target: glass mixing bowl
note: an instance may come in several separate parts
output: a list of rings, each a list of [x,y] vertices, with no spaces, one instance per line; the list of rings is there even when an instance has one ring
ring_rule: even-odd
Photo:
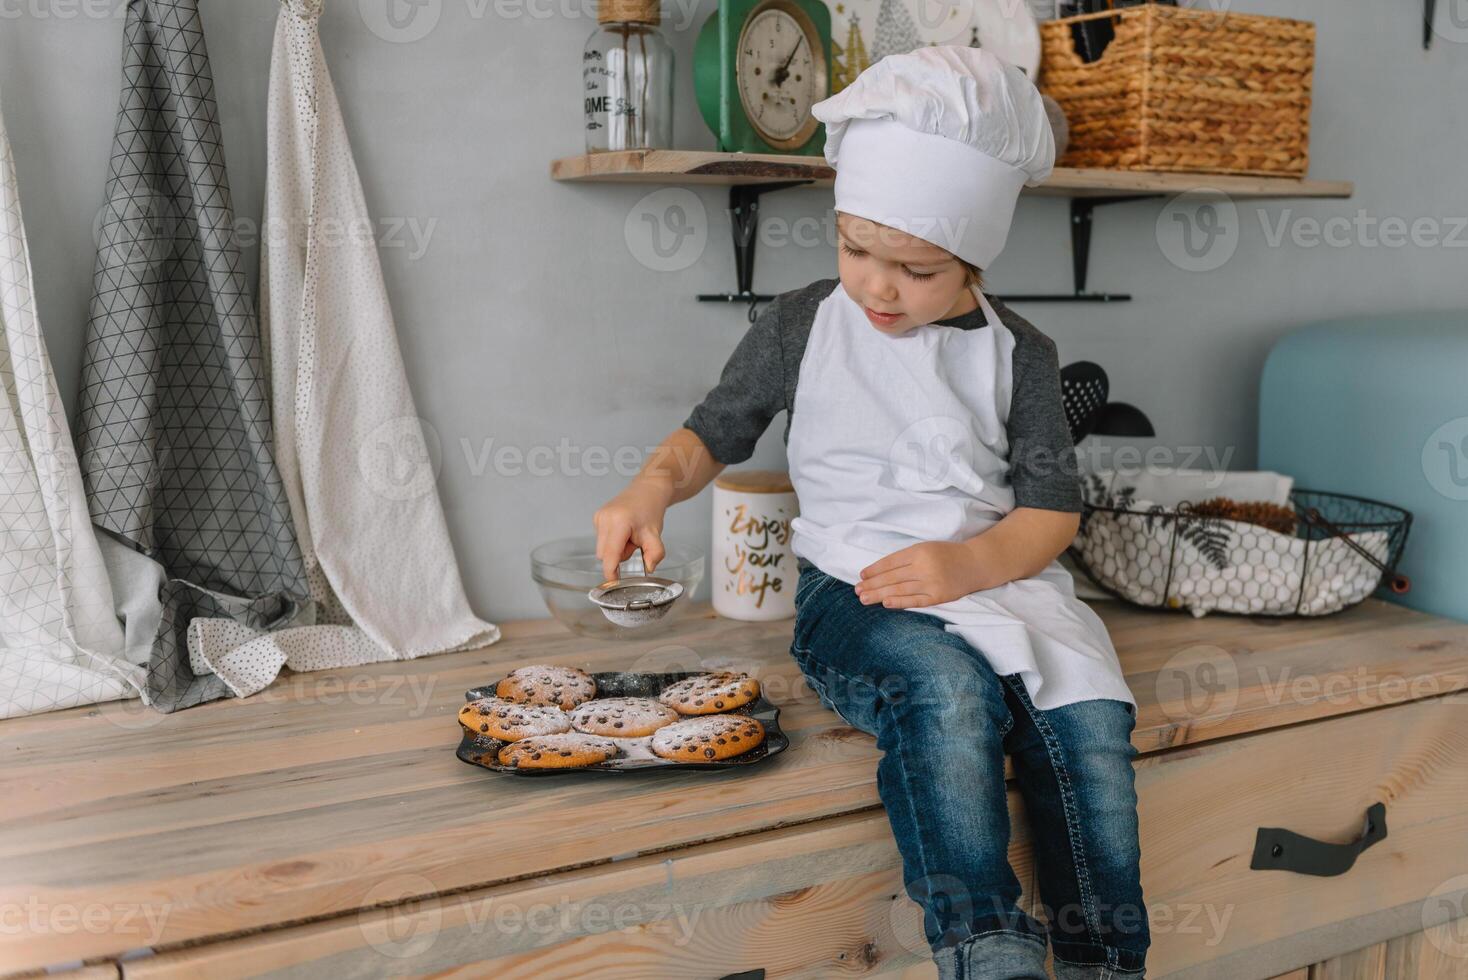
[[[587,535],[556,540],[539,545],[531,553],[532,575],[551,614],[575,633],[599,638],[641,639],[664,631],[687,614],[694,593],[705,575],[706,559],[702,551],[684,542],[664,539],[666,555],[650,574],[682,583],[685,592],[659,620],[634,628],[620,627],[609,621],[598,606],[589,599],[588,592],[605,581],[600,560],[596,556],[596,537]],[[617,577],[647,575],[639,549],[618,567]]]

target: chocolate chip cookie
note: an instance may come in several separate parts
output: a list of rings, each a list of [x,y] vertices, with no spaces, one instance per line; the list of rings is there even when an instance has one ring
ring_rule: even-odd
[[[528,704],[551,705],[567,711],[595,696],[596,684],[590,674],[577,668],[540,664],[518,668],[497,683],[495,694],[504,699]]]
[[[731,758],[753,749],[762,743],[765,737],[764,727],[756,718],[740,715],[713,715],[682,720],[661,728],[652,735],[652,750],[658,756],[680,762],[705,762]]]
[[[495,697],[470,701],[459,711],[459,721],[464,728],[474,734],[509,741],[516,741],[527,737],[569,732],[572,728],[570,716],[555,706],[522,704]]]
[[[620,750],[611,739],[579,732],[568,732],[556,734],[528,737],[503,746],[498,753],[498,760],[501,764],[522,768],[569,768],[585,766],[605,761],[617,755]]]
[[[678,720],[679,716],[673,709],[651,698],[629,697],[613,697],[596,699],[582,703],[570,712],[573,728],[579,731],[603,736],[624,737],[639,737],[648,735],[665,726]]]
[[[705,715],[728,711],[753,701],[759,695],[759,682],[747,674],[726,671],[693,676],[671,684],[659,694],[658,700],[684,715]]]

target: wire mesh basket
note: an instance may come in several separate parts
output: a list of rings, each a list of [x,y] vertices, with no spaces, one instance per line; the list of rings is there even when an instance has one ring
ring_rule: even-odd
[[[1350,495],[1303,489],[1291,490],[1288,506],[1241,504],[1222,498],[1196,503],[1187,500],[1171,508],[1135,498],[1132,487],[1110,491],[1094,476],[1085,481],[1086,500],[1078,533],[1068,551],[1077,566],[1103,591],[1139,606],[1188,610],[1197,618],[1214,611],[1253,615],[1314,616],[1331,614],[1359,602],[1383,587],[1399,595],[1408,591],[1411,581],[1396,572],[1411,524],[1411,513],[1392,504]]]

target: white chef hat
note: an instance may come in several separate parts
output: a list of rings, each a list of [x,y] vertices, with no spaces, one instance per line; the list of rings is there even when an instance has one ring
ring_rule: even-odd
[[[1021,187],[1040,185],[1051,173],[1055,155],[1054,136],[1039,92],[1023,72],[984,49],[953,45],[921,47],[909,53],[889,55],[865,70],[844,90],[814,105],[812,114],[826,125],[825,158],[835,169],[835,209],[895,228],[939,246],[981,268],[987,268],[1003,249]]]

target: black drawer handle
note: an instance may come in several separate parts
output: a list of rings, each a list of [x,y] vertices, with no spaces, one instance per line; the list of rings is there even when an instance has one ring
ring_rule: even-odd
[[[1367,809],[1363,833],[1357,841],[1345,844],[1336,844],[1319,841],[1282,828],[1259,827],[1250,868],[1257,870],[1264,869],[1283,870],[1318,876],[1336,876],[1344,873],[1352,867],[1361,852],[1387,836],[1384,803],[1377,802]]]
[[[732,974],[719,978],[719,980],[765,980],[766,973],[762,967],[758,969]]]

